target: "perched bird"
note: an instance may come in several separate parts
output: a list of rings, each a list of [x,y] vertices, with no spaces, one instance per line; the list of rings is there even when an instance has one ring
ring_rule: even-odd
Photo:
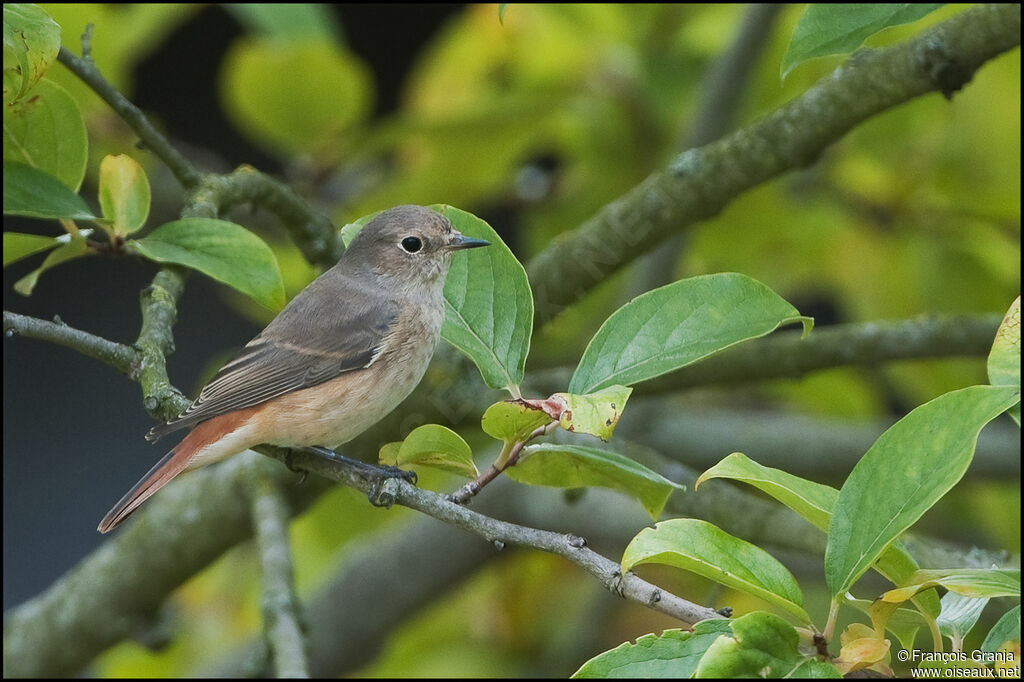
[[[433,354],[445,316],[443,290],[453,251],[485,246],[489,243],[461,235],[441,213],[407,204],[380,213],[359,232],[338,262],[304,289],[202,389],[198,398],[173,421],[153,428],[146,437],[150,441],[180,429],[191,428],[187,436],[167,454],[110,510],[97,527],[102,534],[110,531],[179,473],[213,463],[262,443],[281,446],[334,448],[352,439],[392,411],[419,383]]]

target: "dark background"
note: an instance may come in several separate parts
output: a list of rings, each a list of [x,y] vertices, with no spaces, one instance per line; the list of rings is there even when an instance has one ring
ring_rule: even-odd
[[[39,593],[103,541],[95,526],[106,511],[165,452],[166,442],[151,447],[142,437],[153,422],[142,407],[139,386],[107,366],[54,344],[14,337],[4,341],[3,585],[5,610]],[[133,101],[160,122],[173,141],[215,153],[233,167],[244,162],[271,173],[280,170],[277,162],[249,145],[225,120],[216,97],[217,68],[230,42],[244,30],[225,10],[209,5],[182,26],[136,69]],[[78,259],[46,273],[29,299],[13,291],[13,283],[39,265],[42,257],[34,257],[4,269],[4,310],[49,319],[57,315],[71,326],[129,345],[137,338],[141,321],[137,295],[156,273],[155,265],[132,260]],[[334,7],[349,46],[373,68],[377,92],[376,116],[385,115],[396,108],[404,76],[420,48],[461,5],[356,4]],[[243,345],[260,330],[224,305],[218,286],[202,276],[191,276],[180,304],[175,335],[176,351],[168,360],[170,380],[183,391],[194,391],[200,373],[215,355]],[[5,218],[5,230],[52,234],[52,224]]]

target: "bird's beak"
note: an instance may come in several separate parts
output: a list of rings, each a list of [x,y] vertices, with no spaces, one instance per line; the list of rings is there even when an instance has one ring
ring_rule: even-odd
[[[452,250],[459,250],[489,246],[490,242],[483,240],[471,238],[453,230],[451,237],[448,243],[448,248]]]

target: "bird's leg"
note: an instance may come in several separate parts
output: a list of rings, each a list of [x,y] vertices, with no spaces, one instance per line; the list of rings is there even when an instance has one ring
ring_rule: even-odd
[[[342,455],[328,448],[320,446],[309,446],[302,449],[324,459],[336,462],[357,471],[359,475],[371,482],[371,488],[367,495],[371,504],[378,506],[390,507],[394,500],[380,500],[380,489],[386,479],[400,478],[415,485],[417,481],[417,476],[415,472],[403,470],[397,467],[376,465]]]

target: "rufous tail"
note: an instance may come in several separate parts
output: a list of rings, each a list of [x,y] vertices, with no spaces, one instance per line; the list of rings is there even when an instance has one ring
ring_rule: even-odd
[[[250,415],[250,409],[226,414],[201,423],[197,426],[174,448],[149,470],[145,476],[131,488],[103,518],[98,527],[99,533],[107,533],[125,520],[144,502],[180,473],[188,468],[197,454],[205,448],[236,428]]]
[[[142,503],[170,481],[187,466],[191,453],[187,453],[180,447],[186,443],[184,441],[169,452],[139,481],[125,494],[103,518],[98,527],[99,533],[107,533],[128,518]]]

